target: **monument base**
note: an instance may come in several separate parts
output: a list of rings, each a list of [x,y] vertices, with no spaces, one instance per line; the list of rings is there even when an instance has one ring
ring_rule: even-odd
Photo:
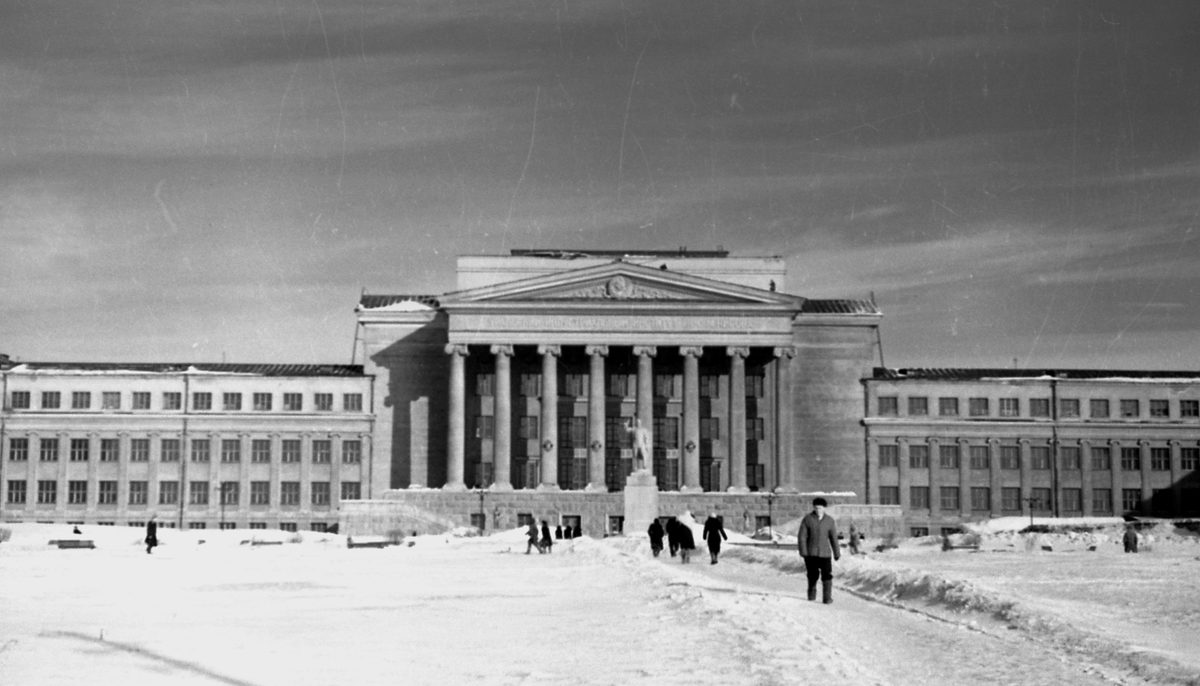
[[[644,536],[651,522],[659,516],[659,493],[656,477],[646,469],[641,469],[630,474],[626,479],[626,484],[623,492],[624,506],[624,515],[623,534],[631,537]]]

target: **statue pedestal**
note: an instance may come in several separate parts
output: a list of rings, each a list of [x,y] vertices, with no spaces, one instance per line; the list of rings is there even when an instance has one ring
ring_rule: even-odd
[[[624,516],[623,533],[630,537],[644,536],[651,522],[659,516],[659,493],[656,477],[644,468],[629,474],[623,493],[624,505]]]

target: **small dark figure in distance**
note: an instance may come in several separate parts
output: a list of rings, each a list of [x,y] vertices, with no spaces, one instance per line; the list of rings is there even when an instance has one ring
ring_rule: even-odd
[[[717,564],[721,546],[721,541],[728,538],[722,524],[722,519],[712,512],[705,522],[702,536],[707,543],[711,559],[710,564],[714,565]]]
[[[682,564],[688,564],[690,560],[690,554],[695,547],[694,536],[690,526],[681,522],[677,522],[675,528],[679,552]]]
[[[1134,527],[1128,525],[1123,536],[1124,552],[1127,553],[1138,553],[1138,535]]]
[[[860,535],[856,529],[855,525],[851,524],[849,530],[849,547],[852,555],[856,555],[860,554]]]
[[[151,516],[146,526],[146,533],[144,541],[146,545],[146,553],[151,554],[154,547],[158,546],[157,533],[157,523],[155,517]]]
[[[535,523],[530,522],[527,533],[528,542],[526,554],[530,554],[532,549],[536,548],[540,554],[545,552],[539,542],[539,532]]]
[[[560,523],[555,529],[554,536],[555,540],[561,540],[563,537],[563,529]]]
[[[678,521],[675,517],[670,517],[665,526],[665,531],[667,538],[669,553],[673,558],[679,550],[679,545],[678,528],[680,525]]]
[[[580,524],[576,523],[572,529],[572,538],[582,538],[582,529]]]
[[[542,547],[546,553],[551,553],[553,544],[554,542],[551,536],[551,533],[547,523],[544,519],[541,524],[541,531],[542,535],[541,542]]]
[[[649,526],[647,531],[650,541],[651,550],[654,557],[657,557],[663,548],[664,529],[658,519],[654,519]]]
[[[818,497],[813,500],[813,510],[802,519],[798,535],[798,547],[800,556],[804,559],[807,579],[807,596],[810,601],[816,601],[816,585],[819,577],[823,587],[823,602],[827,604],[832,603],[832,561],[840,559],[840,548],[835,521],[833,517],[825,513],[826,499]]]

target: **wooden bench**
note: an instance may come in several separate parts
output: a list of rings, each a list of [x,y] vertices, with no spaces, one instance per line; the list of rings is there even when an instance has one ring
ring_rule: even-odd
[[[59,549],[95,549],[94,542],[90,539],[53,539],[48,541],[48,545],[56,546]]]
[[[361,537],[347,537],[347,548],[384,548],[396,544],[391,538],[380,536],[365,536]]]

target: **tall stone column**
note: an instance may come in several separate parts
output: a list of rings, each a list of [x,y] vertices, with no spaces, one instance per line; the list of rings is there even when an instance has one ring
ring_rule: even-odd
[[[1092,490],[1093,490],[1092,475],[1091,452],[1090,448],[1091,442],[1086,439],[1079,441],[1080,458],[1081,500],[1082,516],[1087,517],[1093,516]]]
[[[699,388],[699,359],[703,354],[703,348],[698,346],[679,348],[684,361],[683,398],[683,449],[681,483],[680,492],[699,492],[703,490],[700,483],[700,454],[699,407],[700,403]]]
[[[960,438],[958,442],[959,456],[959,499],[960,513],[964,520],[970,517],[971,511],[971,447],[967,440]]]
[[[637,380],[637,400],[636,415],[639,426],[645,433],[647,445],[652,449],[654,443],[653,438],[653,359],[656,355],[657,348],[653,346],[634,346],[633,353],[638,357]],[[652,475],[654,467],[652,454],[647,454],[645,458],[644,468]],[[635,461],[638,448],[635,434]]]
[[[930,438],[927,443],[928,447],[929,510],[931,523],[940,515],[940,488],[941,484],[940,453],[941,441],[937,438]]]
[[[511,359],[513,355],[513,345],[493,345],[490,349],[495,358],[495,386],[493,482],[489,490],[498,491],[512,491],[511,476],[511,449],[512,441],[511,430],[512,426],[511,407],[512,403],[511,382]]]
[[[1123,490],[1123,481],[1121,467],[1121,442],[1117,440],[1110,440],[1110,465],[1112,512],[1116,517],[1124,514],[1122,488]]]
[[[558,399],[557,376],[557,359],[562,352],[559,345],[538,345],[538,352],[542,357],[541,433],[542,439],[540,448],[541,462],[541,481],[538,490],[558,490]]]
[[[730,394],[728,443],[730,462],[729,472],[730,480],[729,492],[740,493],[749,491],[746,480],[746,425],[745,360],[749,353],[749,347],[727,347],[727,353],[731,359],[730,372]]]
[[[898,499],[902,509],[908,510],[911,505],[911,488],[909,439],[905,437],[897,437],[898,451]]]
[[[1151,455],[1150,442],[1147,440],[1138,440],[1140,476],[1141,499],[1140,514],[1151,514],[1153,493],[1151,475]]]
[[[586,492],[606,492],[605,465],[605,420],[606,416],[605,359],[608,353],[608,347],[603,345],[588,345],[585,350],[589,357],[588,449],[589,469],[589,482],[585,488]]]
[[[462,491],[466,489],[464,481],[465,453],[465,358],[468,354],[467,345],[451,343],[445,346],[445,353],[450,355],[450,374],[447,455],[447,481],[442,490]]]
[[[1032,494],[1032,466],[1030,446],[1031,440],[1023,438],[1018,441],[1020,452],[1020,481],[1022,514],[1027,517],[1033,514],[1031,498]]]
[[[774,347],[776,378],[775,454],[777,480],[775,492],[794,493],[799,490],[796,481],[797,470],[794,461],[794,454],[792,424],[794,413],[791,383],[791,361],[797,353],[794,346]]]
[[[993,517],[1000,516],[1003,511],[1002,491],[1003,487],[1002,472],[1000,462],[1000,441],[990,437],[987,441],[989,452],[989,480],[990,512]]]
[[[1170,511],[1173,516],[1177,516],[1181,513],[1183,505],[1181,480],[1183,476],[1182,467],[1182,442],[1178,440],[1170,440],[1169,445],[1170,454],[1171,496]]]

